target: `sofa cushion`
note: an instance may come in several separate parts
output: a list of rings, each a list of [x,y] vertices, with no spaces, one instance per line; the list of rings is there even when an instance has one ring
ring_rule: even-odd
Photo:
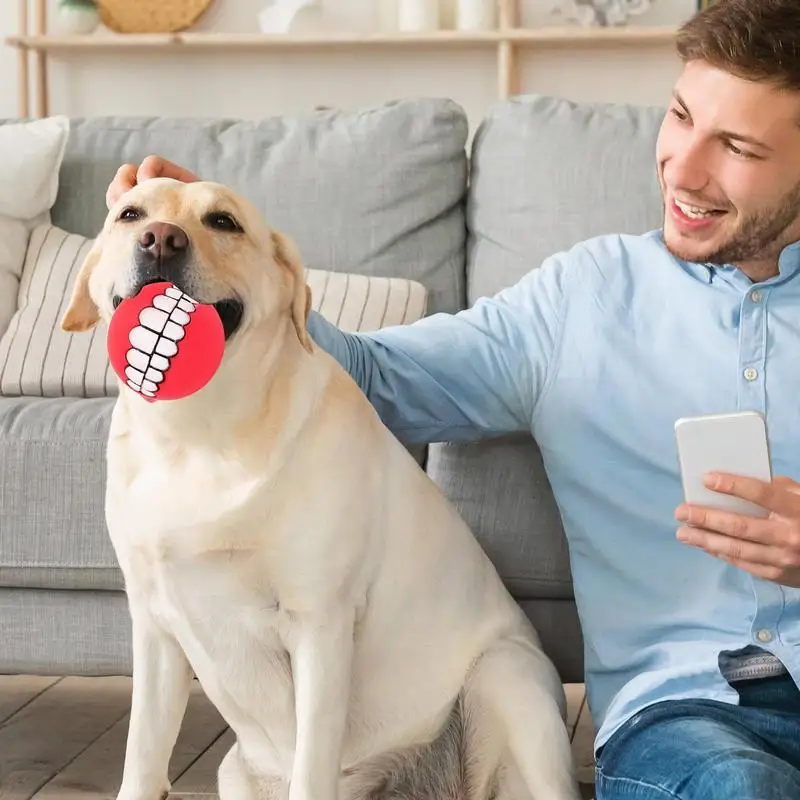
[[[534,95],[520,97],[497,105],[479,127],[473,141],[471,183],[467,206],[469,241],[467,272],[469,305],[512,284],[551,255],[593,236],[609,233],[643,233],[662,224],[662,203],[656,175],[655,142],[665,109],[600,103],[577,103],[561,98]]]
[[[307,266],[316,269],[390,277],[401,276],[417,280],[428,288],[430,311],[455,310],[464,304],[464,200],[466,191],[468,119],[460,106],[446,99],[409,99],[348,111],[328,109],[297,115],[276,116],[256,121],[176,118],[107,118],[73,119],[53,221],[64,229],[94,237],[106,216],[105,191],[121,163],[138,163],[149,154],[157,153],[190,169],[204,178],[226,183],[252,200],[269,221],[296,240]]]
[[[107,328],[103,323],[89,333],[70,334],[61,329],[60,321],[66,309],[78,270],[94,241],[51,225],[43,225],[33,230],[20,286],[18,307],[5,335],[0,336],[0,396],[93,397],[116,395],[118,389],[117,378],[110,365],[106,349]],[[312,291],[312,307],[341,328],[351,331],[376,329],[388,325],[409,323],[424,315],[427,299],[425,287],[418,282],[401,278],[353,275],[328,271],[305,269],[306,280]]]
[[[0,337],[4,333],[15,311],[20,279],[30,232],[37,225],[50,219],[50,211],[56,199],[59,182],[59,173],[66,146],[70,121],[65,117],[52,117],[43,119],[0,125],[0,201]]]
[[[0,396],[15,396],[53,397],[62,396],[85,397],[106,396],[116,391],[116,378],[110,367],[106,349],[106,326],[99,326],[89,333],[69,334],[60,329],[60,321],[70,297],[77,272],[92,246],[92,240],[77,234],[70,234],[52,225],[41,225],[32,232],[20,284],[18,308],[5,333],[0,339]]]
[[[544,651],[553,662],[563,683],[583,683],[585,676],[582,631],[576,605],[573,600],[565,600],[536,598],[527,600],[520,600],[519,604],[538,632]]]
[[[121,591],[62,591],[51,589],[20,589],[0,587],[0,641],[4,642],[0,655],[0,673],[60,676],[67,674],[83,676],[132,675],[131,619],[126,595]],[[82,781],[74,791],[67,789],[55,793],[64,798],[86,796],[86,783]]]
[[[485,442],[431,445],[426,470],[451,501],[468,524],[511,592],[518,599],[542,598],[573,599],[568,552],[558,509],[545,474],[538,448],[530,437],[509,437]]]
[[[105,486],[105,446],[114,399],[36,398],[0,398],[0,506],[3,510],[0,520],[0,586],[19,587],[119,589],[122,584],[113,550],[105,526],[104,498]]]

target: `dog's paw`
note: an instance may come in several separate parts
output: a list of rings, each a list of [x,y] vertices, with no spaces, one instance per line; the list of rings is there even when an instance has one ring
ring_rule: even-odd
[[[130,794],[118,794],[115,800],[167,800],[169,792],[167,791],[160,791],[155,794],[138,794],[134,795]]]
[[[166,800],[169,794],[170,788],[147,792],[139,790],[132,791],[125,789],[120,791],[115,800]]]

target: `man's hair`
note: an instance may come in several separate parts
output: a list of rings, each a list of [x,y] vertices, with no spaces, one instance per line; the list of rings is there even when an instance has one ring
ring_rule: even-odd
[[[697,13],[681,26],[677,38],[677,54],[683,62],[700,60],[746,80],[771,83],[783,89],[800,91],[800,0],[718,0],[715,4]]]

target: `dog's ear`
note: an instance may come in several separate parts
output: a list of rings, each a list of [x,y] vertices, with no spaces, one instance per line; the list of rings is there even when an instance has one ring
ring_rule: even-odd
[[[69,304],[61,320],[61,326],[64,331],[71,332],[85,332],[96,326],[100,319],[99,309],[91,297],[89,286],[90,277],[100,258],[102,249],[98,237],[83,262],[78,272]]]
[[[313,352],[313,346],[307,331],[307,321],[311,305],[311,288],[305,283],[304,270],[299,252],[293,242],[288,237],[274,231],[272,235],[275,259],[290,275],[293,292],[293,298],[291,307],[293,323],[299,339],[302,345],[309,353]]]

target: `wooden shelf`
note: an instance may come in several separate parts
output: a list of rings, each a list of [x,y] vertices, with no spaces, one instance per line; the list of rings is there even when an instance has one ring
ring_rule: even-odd
[[[513,29],[508,32],[508,37],[513,44],[523,46],[527,44],[534,45],[562,44],[570,46],[584,44],[591,46],[605,43],[615,45],[634,44],[632,45],[671,43],[675,40],[677,28],[673,26],[626,26],[624,27],[602,27],[588,28],[570,27],[566,28],[556,27],[546,27],[530,29]]]
[[[503,100],[520,92],[520,83],[517,54],[523,50],[568,47],[636,46],[643,47],[672,43],[676,34],[676,27],[640,27],[630,26],[613,28],[547,27],[528,29],[520,27],[519,0],[498,0],[498,26],[496,30],[469,32],[443,30],[427,33],[371,33],[339,32],[277,35],[212,32],[185,32],[170,34],[117,34],[102,28],[90,35],[61,35],[50,33],[47,23],[47,0],[18,0],[18,35],[6,37],[5,44],[17,50],[19,117],[30,117],[32,88],[38,117],[49,115],[48,59],[52,55],[97,52],[183,52],[211,50],[233,52],[266,52],[273,50],[400,49],[477,49],[485,48],[496,52],[498,97]],[[34,82],[30,78],[29,59],[34,61]]]
[[[297,35],[206,33],[152,34],[115,35],[111,34],[62,36],[52,35],[9,36],[5,41],[8,46],[36,52],[118,49],[134,50],[164,49],[251,49],[373,47],[420,47],[497,46],[504,42],[519,46],[551,45],[640,44],[672,42],[676,29],[669,27],[582,28],[554,28],[496,30],[477,32],[445,30],[428,33],[337,33]]]

